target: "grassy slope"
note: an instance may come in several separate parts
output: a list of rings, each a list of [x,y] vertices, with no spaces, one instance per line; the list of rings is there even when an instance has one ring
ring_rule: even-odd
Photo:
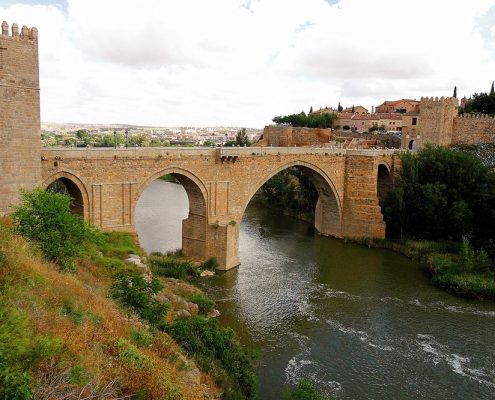
[[[55,265],[42,261],[40,253],[23,238],[12,234],[4,225],[0,224],[0,374],[3,381],[13,383],[0,388],[0,398],[23,398],[21,391],[33,389],[35,398],[84,398],[91,395],[102,399],[135,394],[139,398],[162,399],[201,399],[206,389],[214,399],[219,395],[211,377],[201,373],[201,383],[191,380],[190,372],[196,365],[184,357],[176,344],[167,334],[150,330],[147,325],[136,317],[126,314],[109,296],[110,276],[118,268],[129,268],[118,260],[131,252],[139,253],[130,236],[125,234],[112,234],[102,250],[104,257],[92,257],[80,263],[77,274],[61,273]]]

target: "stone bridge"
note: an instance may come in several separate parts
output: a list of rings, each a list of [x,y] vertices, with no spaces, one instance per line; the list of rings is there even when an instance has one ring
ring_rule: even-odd
[[[309,176],[319,194],[315,215],[314,225],[321,234],[336,237],[384,237],[385,225],[378,200],[391,186],[399,161],[398,152],[383,150],[348,150],[325,148],[238,148],[184,148],[76,149],[48,148],[41,150],[42,184],[45,188],[60,179],[68,189],[74,200],[74,211],[95,225],[106,230],[134,231],[135,208],[141,194],[152,181],[166,174],[172,174],[185,188],[189,201],[189,213],[182,226],[182,249],[184,254],[198,260],[214,257],[218,260],[220,269],[229,269],[239,264],[238,246],[240,222],[247,205],[259,188],[273,176],[289,167],[297,167]]]

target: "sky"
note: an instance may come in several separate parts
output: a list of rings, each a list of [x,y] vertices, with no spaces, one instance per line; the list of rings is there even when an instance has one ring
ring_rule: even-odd
[[[459,97],[489,90],[495,75],[495,0],[421,0],[409,1],[383,0],[35,0],[0,0],[0,21],[38,27],[39,32],[41,116],[43,122],[116,123],[152,126],[230,126],[260,128],[270,123],[273,117],[324,107],[362,105],[369,109],[387,100],[428,96],[450,96],[457,85]]]

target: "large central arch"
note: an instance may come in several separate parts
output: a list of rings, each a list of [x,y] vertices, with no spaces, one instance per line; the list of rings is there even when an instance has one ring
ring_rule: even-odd
[[[172,166],[155,172],[140,185],[134,196],[134,216],[135,214],[135,208],[142,193],[150,183],[165,175],[172,175],[184,188],[187,194],[189,205],[188,217],[182,221],[182,251],[184,255],[194,259],[203,261],[207,256],[207,202],[208,196],[206,188],[203,182],[195,175],[189,171],[179,167]]]
[[[303,171],[309,177],[316,189],[319,195],[315,210],[315,218],[314,225],[320,234],[327,236],[343,237],[342,228],[342,204],[334,184],[327,174],[321,169],[315,165],[304,161],[298,160],[286,164],[272,171],[254,183],[253,189],[249,195],[247,200],[242,209],[242,216],[251,200],[256,193],[266,182],[279,173],[291,167],[295,167]]]

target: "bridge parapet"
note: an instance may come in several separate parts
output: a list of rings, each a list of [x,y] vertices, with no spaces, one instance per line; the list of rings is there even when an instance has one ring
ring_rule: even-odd
[[[213,157],[217,157],[222,160],[236,160],[241,157],[263,156],[286,155],[329,155],[352,156],[389,156],[408,151],[403,149],[344,149],[336,147],[332,148],[327,147],[323,148],[309,147],[223,147],[219,148],[203,147],[187,148],[189,147],[169,147],[161,148],[157,147],[116,149],[110,148],[77,148],[71,149],[63,147],[42,148],[42,157],[48,158],[97,159],[148,159],[156,158]]]

